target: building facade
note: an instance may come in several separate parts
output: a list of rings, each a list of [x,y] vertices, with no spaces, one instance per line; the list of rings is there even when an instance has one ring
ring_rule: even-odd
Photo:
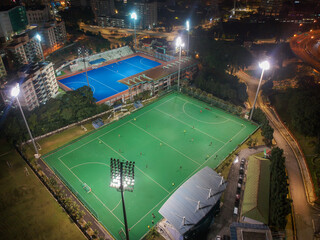
[[[115,7],[114,0],[91,0],[91,6],[96,22],[98,22],[98,17],[110,17],[114,15],[115,13]]]
[[[0,79],[4,78],[7,74],[4,64],[2,58],[1,54],[0,57]]]
[[[142,29],[150,29],[154,28],[157,24],[157,18],[158,20],[157,11],[157,1],[151,2],[141,1],[143,2],[134,2],[134,8],[138,16],[138,18],[136,22],[136,27]]]
[[[260,9],[262,14],[266,16],[277,16],[279,15],[282,8],[283,2],[283,0],[261,0],[261,7]]]
[[[48,22],[44,24],[40,31],[40,34],[42,38],[42,43],[45,49],[50,49],[53,51],[61,44],[65,43],[67,40],[67,35],[65,25],[66,24],[62,21],[60,22],[55,21],[51,22]]]
[[[28,8],[26,12],[27,14],[28,23],[31,24],[36,24],[40,25],[44,22],[51,20],[51,18],[50,9],[48,5],[44,5],[42,6]]]
[[[110,27],[125,28],[127,26],[127,22],[125,18],[107,17],[103,17],[99,16],[101,17],[97,17],[97,22],[98,26],[105,27]]]
[[[42,55],[40,45],[38,41],[35,36],[30,37],[27,33],[15,37],[12,43],[6,47],[6,50],[13,54],[14,57],[16,61],[17,61],[21,64],[28,64],[36,61],[37,60],[42,58]]]
[[[0,10],[0,37],[3,41],[7,41],[9,40],[15,35],[25,30],[28,25],[28,21],[25,8],[22,6],[15,6],[17,7],[12,7],[14,8]]]
[[[39,62],[31,66],[26,66],[18,73],[20,78],[24,80],[20,85],[20,90],[21,92],[19,96],[20,101],[22,106],[26,107],[28,110],[32,110],[36,107],[40,106],[40,104],[45,104],[50,98],[55,97],[58,92],[58,86],[55,75],[53,65],[51,62]]]

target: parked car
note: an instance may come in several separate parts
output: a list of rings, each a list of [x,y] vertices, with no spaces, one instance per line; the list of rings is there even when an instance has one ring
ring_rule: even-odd
[[[244,175],[240,173],[239,178],[239,179],[243,180],[244,176]]]
[[[236,194],[240,194],[241,192],[241,188],[237,188],[236,193]]]
[[[233,214],[236,215],[238,214],[238,208],[236,207],[234,207],[234,211]]]
[[[239,172],[239,174],[244,174],[244,169],[240,169]]]
[[[238,188],[241,188],[241,184],[239,182],[237,185]]]
[[[219,235],[217,235],[215,239],[217,240],[221,240],[221,236]]]
[[[240,179],[239,177],[238,184],[242,184],[243,183],[243,179],[242,178]]]
[[[236,199],[235,202],[235,207],[239,207],[240,201],[241,200]]]
[[[226,235],[224,235],[223,238],[223,240],[230,240],[231,239],[230,236]]]
[[[240,199],[240,194],[236,194],[236,199],[240,200],[238,199]]]
[[[246,164],[242,163],[240,165],[240,170],[241,168],[244,169],[245,165]]]
[[[241,160],[241,164],[244,164],[246,160],[247,159],[243,158]]]

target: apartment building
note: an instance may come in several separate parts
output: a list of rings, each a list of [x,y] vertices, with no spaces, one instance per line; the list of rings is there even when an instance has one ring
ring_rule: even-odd
[[[47,5],[42,5],[40,6],[34,6],[30,8],[28,8],[26,12],[29,25],[30,24],[35,24],[42,25],[44,21],[45,22],[46,22],[52,19],[52,17],[50,13],[50,7]]]
[[[12,53],[17,61],[21,64],[28,64],[42,58],[42,55],[40,45],[38,41],[35,36],[36,35],[30,36],[29,37],[30,33],[24,33],[24,34],[17,36],[14,37],[14,39],[11,44],[9,44],[6,48],[6,50]]]
[[[21,105],[25,107],[29,110],[33,110],[36,107],[40,106],[40,104],[45,104],[50,98],[55,97],[58,92],[58,86],[54,71],[53,64],[50,62],[38,62],[31,66],[27,65],[22,68],[18,73],[21,80],[22,78],[22,83],[20,83],[20,93],[19,98]]]
[[[62,21],[60,22],[54,21],[50,22],[46,22],[40,31],[40,34],[42,38],[42,45],[43,43],[45,49],[49,49],[54,50],[59,45],[65,43],[67,39],[67,35],[65,25],[66,24]]]
[[[134,8],[138,16],[138,18],[136,22],[136,27],[141,29],[145,29],[146,28],[151,29],[157,25],[157,17],[158,19],[157,12],[157,3],[156,1],[152,2],[145,1],[141,1],[139,2],[134,2]]]
[[[22,6],[18,6],[14,7],[6,7],[0,8],[0,37],[2,41],[6,41],[10,40],[13,36],[20,33],[26,29],[28,25],[28,21],[25,8]]]

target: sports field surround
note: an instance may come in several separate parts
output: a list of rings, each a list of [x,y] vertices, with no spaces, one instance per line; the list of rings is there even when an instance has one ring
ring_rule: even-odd
[[[205,166],[214,168],[251,134],[257,129],[256,125],[199,101],[179,93],[172,93],[122,119],[99,129],[90,134],[44,156],[44,160],[70,188],[89,209],[116,239],[121,239],[119,232],[124,231],[123,217],[120,192],[110,187],[110,158],[132,161],[135,161],[135,184],[133,192],[124,192],[126,206],[128,224],[131,239],[140,239],[149,231],[148,226],[153,227],[152,220],[154,220],[154,225],[162,218],[158,212],[162,205],[174,191],[190,177]],[[91,188],[90,193],[82,188],[85,184]]]

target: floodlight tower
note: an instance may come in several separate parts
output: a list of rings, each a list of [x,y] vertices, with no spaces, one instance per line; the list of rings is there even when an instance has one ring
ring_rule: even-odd
[[[178,72],[178,91],[180,91],[180,73],[181,57],[181,50],[183,46],[184,48],[184,42],[183,44],[182,40],[180,36],[176,39],[176,47],[179,48],[179,57]]]
[[[257,98],[261,83],[263,77],[264,71],[269,69],[270,67],[270,65],[268,61],[264,61],[260,63],[259,62],[259,66],[262,70],[261,76],[259,82],[255,97],[253,107],[252,107],[249,119],[250,120],[252,119],[253,113],[254,111]]]
[[[136,33],[135,26],[135,22],[137,19],[137,15],[134,11],[132,14],[131,12],[131,19],[133,19],[134,25],[134,35],[135,41],[134,39],[135,43],[135,52],[136,50]]]
[[[11,91],[11,95],[12,97],[17,99],[17,102],[23,118],[29,134],[31,140],[33,144],[35,151],[35,155],[34,155],[37,160],[40,156],[40,155],[37,148],[33,137],[28,124],[22,109],[18,96],[20,92],[20,88],[18,82],[15,87],[13,87]]]
[[[189,46],[190,32],[190,23],[188,19],[186,22],[186,29],[188,33],[188,37],[187,50],[187,55],[189,55]]]
[[[90,88],[90,84],[89,83],[87,71],[86,62],[85,58],[88,57],[89,53],[87,49],[86,49],[82,46],[83,47],[79,47],[78,50],[78,55],[81,59],[82,58],[84,64],[86,76],[87,83],[89,88]]]
[[[42,56],[42,60],[45,61],[45,60],[42,48],[41,43],[41,36],[38,34],[37,33],[35,37],[37,38],[39,45]]]
[[[122,203],[124,219],[126,235],[126,239],[129,240],[129,232],[128,228],[127,221],[125,206],[123,191],[130,191],[132,192],[134,188],[134,168],[135,162],[127,161],[125,162],[118,159],[115,159],[111,158],[110,161],[110,176],[111,178],[110,187],[116,188],[117,190],[121,192]]]

